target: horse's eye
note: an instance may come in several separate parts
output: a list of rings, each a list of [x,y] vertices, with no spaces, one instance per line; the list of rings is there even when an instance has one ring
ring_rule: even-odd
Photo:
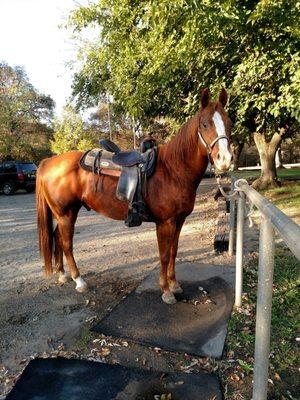
[[[207,128],[207,123],[206,122],[202,122],[202,126],[205,128]]]

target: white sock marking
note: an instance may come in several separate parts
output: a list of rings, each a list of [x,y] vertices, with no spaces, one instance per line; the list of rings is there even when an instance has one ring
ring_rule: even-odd
[[[67,278],[68,276],[66,272],[63,272],[59,271],[59,276],[58,281],[62,283],[63,283],[67,282]]]
[[[76,289],[79,288],[81,288],[87,286],[86,282],[85,282],[81,276],[78,277],[74,279],[73,279],[76,283]]]

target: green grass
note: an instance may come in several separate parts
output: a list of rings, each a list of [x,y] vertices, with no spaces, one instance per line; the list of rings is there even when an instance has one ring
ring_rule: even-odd
[[[262,194],[267,197],[270,201],[283,211],[285,210],[287,211],[291,208],[298,208],[299,213],[300,215],[300,182],[294,184],[287,182],[285,182],[282,187],[276,188],[269,190],[263,191]]]
[[[272,308],[271,352],[270,365],[270,377],[274,383],[269,388],[269,396],[273,399],[294,398],[292,397],[282,397],[290,392],[292,396],[297,396],[297,380],[298,368],[300,360],[296,338],[299,327],[299,291],[300,279],[299,274],[300,264],[290,252],[287,248],[280,247],[276,249],[274,276],[274,284]],[[227,351],[233,350],[235,358],[245,374],[251,376],[253,372],[253,364],[255,332],[255,313],[257,282],[257,259],[253,259],[245,269],[244,274],[244,292],[246,292],[243,301],[243,308],[234,312],[230,321],[227,343]],[[251,393],[251,384],[248,389]]]
[[[299,315],[300,285],[300,263],[282,243],[276,247],[272,309],[271,352],[269,376],[273,383],[269,384],[269,399],[280,400],[295,399],[300,391],[299,382],[297,387],[297,377],[300,360],[299,343],[296,339],[299,335],[300,321]],[[235,310],[230,321],[227,342],[227,352],[234,351],[235,365],[241,369],[245,375],[245,384],[242,390],[245,399],[251,398],[253,371],[254,343],[255,339],[255,314],[257,286],[257,275],[258,255],[254,252],[251,259],[244,268],[244,283],[243,290],[246,294],[243,299],[243,305],[241,309]],[[280,209],[294,218],[300,218],[300,183],[284,182],[283,187],[262,191],[262,194]],[[234,393],[230,398],[235,399]]]
[[[291,169],[281,169],[277,170],[278,177],[283,180],[286,179],[292,180],[293,179],[300,179],[300,168],[295,168]],[[232,174],[233,175],[239,178],[243,178],[251,181],[259,177],[260,175],[260,170],[244,170],[240,171],[233,171]]]

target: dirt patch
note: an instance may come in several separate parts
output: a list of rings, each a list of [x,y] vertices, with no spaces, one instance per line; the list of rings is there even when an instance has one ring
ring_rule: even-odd
[[[0,299],[0,324],[1,328],[0,347],[0,362],[3,367],[0,373],[1,393],[10,387],[15,376],[21,371],[29,358],[38,354],[57,354],[57,351],[64,351],[93,359],[95,355],[92,351],[93,341],[100,338],[88,332],[91,323],[100,318],[120,302],[122,298],[132,291],[141,281],[158,263],[158,254],[154,224],[143,224],[142,227],[128,229],[123,223],[107,219],[91,211],[81,210],[76,226],[74,249],[80,272],[87,282],[90,289],[86,294],[77,294],[71,281],[64,285],[59,285],[54,277],[48,280],[42,274],[42,263],[39,257],[35,221],[35,204],[34,195],[21,193],[11,197],[0,196],[0,268],[1,276]],[[187,220],[181,235],[179,247],[178,260],[186,262],[196,261],[214,264],[232,264],[232,259],[225,254],[217,256],[213,251],[213,241],[217,212],[217,204],[213,199],[214,187],[209,181],[200,187],[194,211]],[[147,368],[176,369],[176,365],[183,365],[187,356],[147,349],[142,346],[132,345],[130,350],[121,344],[108,346],[109,352],[106,356],[98,355],[112,362],[124,362],[128,365],[141,365]]]

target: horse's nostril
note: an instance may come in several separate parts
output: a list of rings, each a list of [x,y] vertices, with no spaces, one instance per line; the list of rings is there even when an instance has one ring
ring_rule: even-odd
[[[233,159],[233,155],[231,155],[231,160],[230,160],[232,163]]]
[[[219,161],[221,157],[220,154],[220,153],[218,153],[217,158]]]

